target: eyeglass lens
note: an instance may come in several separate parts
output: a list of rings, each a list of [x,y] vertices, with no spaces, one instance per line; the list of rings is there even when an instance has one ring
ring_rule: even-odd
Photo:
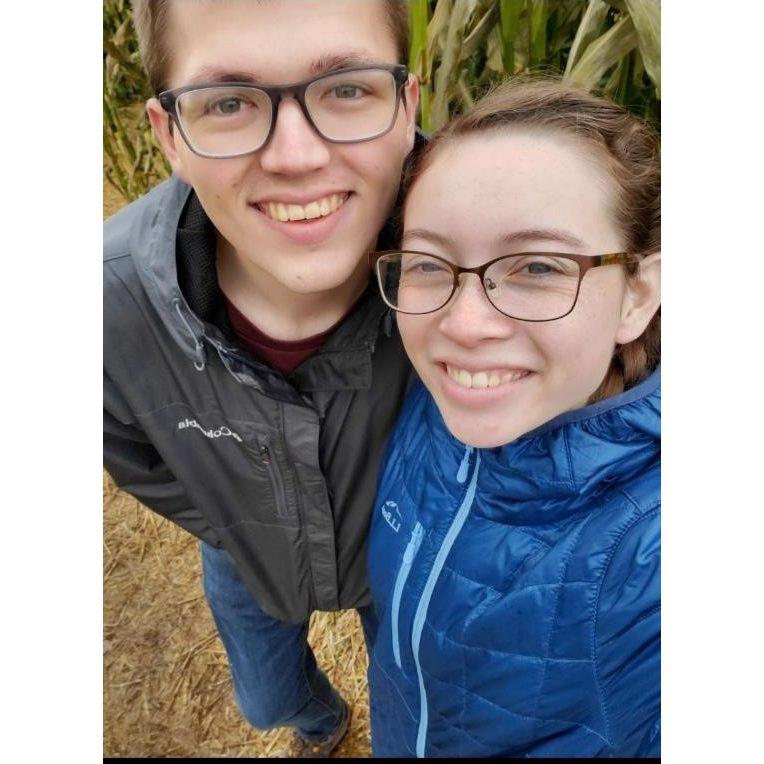
[[[235,155],[255,151],[263,145],[271,131],[272,101],[266,92],[250,86],[200,88],[185,92],[178,97],[176,107],[179,120],[190,143],[199,152],[220,156]],[[329,141],[358,141],[375,137],[389,130],[396,112],[397,90],[394,74],[385,70],[365,69],[347,71],[319,78],[308,86],[305,93],[305,105],[316,128]]]
[[[549,320],[563,316],[571,310],[575,302],[579,283],[579,265],[575,260],[548,254],[522,254],[502,258],[488,268],[483,279],[484,290],[491,303],[503,314],[522,320]],[[377,277],[385,299],[394,309],[405,313],[420,314],[434,311],[444,306],[449,300],[454,289],[453,271],[443,261],[425,254],[413,253],[396,253],[383,256],[377,262]]]

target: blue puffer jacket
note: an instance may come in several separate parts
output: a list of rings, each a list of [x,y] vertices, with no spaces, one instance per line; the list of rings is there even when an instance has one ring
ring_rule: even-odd
[[[377,756],[660,756],[660,373],[659,369],[640,385],[616,397],[560,416],[505,447],[474,450],[451,437],[431,397],[420,384],[410,394],[389,447],[372,524],[369,557],[371,588],[381,625],[369,664],[373,753]]]

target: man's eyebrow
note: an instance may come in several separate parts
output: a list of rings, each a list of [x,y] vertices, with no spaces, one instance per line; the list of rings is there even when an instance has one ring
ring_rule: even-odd
[[[253,75],[252,71],[224,69],[212,66],[205,66],[198,69],[186,84],[190,85],[235,82],[258,84],[273,84],[268,79]],[[309,67],[309,77],[329,72],[350,67],[381,63],[371,58],[365,51],[348,51],[343,53],[322,56],[314,60]]]
[[[513,232],[500,237],[499,244],[509,246],[524,242],[543,241],[552,241],[561,243],[571,247],[578,248],[584,247],[585,243],[579,238],[568,232],[557,229],[528,228]],[[453,245],[453,239],[437,232],[419,228],[404,231],[402,239],[404,241],[410,238],[421,239],[438,246],[448,247]]]
[[[258,79],[252,76],[252,74],[244,71],[238,71],[205,66],[198,70],[189,80],[187,84],[191,85],[233,82],[257,83]]]
[[[361,66],[380,63],[379,61],[372,58],[365,51],[347,51],[342,53],[326,55],[320,57],[312,62],[310,66],[310,73],[316,75],[339,69],[357,66]]]

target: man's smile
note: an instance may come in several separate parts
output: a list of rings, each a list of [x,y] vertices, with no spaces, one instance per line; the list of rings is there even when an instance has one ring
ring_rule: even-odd
[[[308,220],[325,217],[337,211],[344,203],[350,194],[346,192],[340,194],[332,193],[302,204],[277,200],[270,200],[258,202],[255,206],[270,219],[282,222]]]

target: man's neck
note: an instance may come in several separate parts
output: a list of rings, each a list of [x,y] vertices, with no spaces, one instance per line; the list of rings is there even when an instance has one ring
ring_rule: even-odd
[[[330,328],[348,313],[368,284],[368,266],[362,258],[352,277],[335,289],[314,293],[303,294],[292,291],[276,280],[269,274],[235,251],[228,242],[220,240],[217,249],[217,270],[219,286],[226,296],[247,319],[263,333],[274,339],[289,341],[301,340],[321,333]]]

